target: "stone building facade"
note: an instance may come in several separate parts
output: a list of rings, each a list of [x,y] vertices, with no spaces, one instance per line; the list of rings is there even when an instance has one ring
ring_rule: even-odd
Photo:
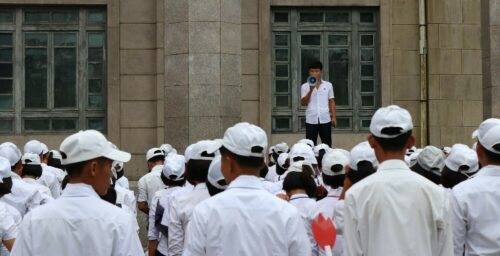
[[[145,152],[152,146],[168,143],[182,151],[186,145],[200,139],[221,137],[225,128],[241,120],[260,125],[267,131],[270,143],[286,142],[292,143],[305,135],[300,130],[300,115],[290,117],[299,127],[288,132],[278,131],[275,118],[278,114],[275,95],[277,49],[274,34],[287,33],[279,22],[298,22],[299,28],[290,34],[301,33],[300,22],[314,22],[315,16],[300,16],[302,11],[328,14],[343,10],[354,20],[375,17],[374,64],[367,72],[374,72],[375,82],[374,107],[396,103],[408,109],[414,118],[415,134],[419,143],[443,146],[459,143],[472,144],[471,133],[484,118],[500,115],[500,73],[497,68],[500,63],[500,0],[426,0],[425,22],[419,26],[419,0],[84,0],[0,0],[0,12],[10,10],[26,18],[25,9],[62,8],[80,8],[79,18],[94,9],[105,10],[105,82],[105,125],[101,127],[110,139],[121,148],[132,153],[132,160],[127,166],[127,174],[133,180],[143,175],[145,167]],[[20,145],[32,138],[38,138],[54,149],[70,131],[27,131],[23,115],[24,107],[20,106],[9,112],[0,110],[0,119],[13,120],[0,135],[0,141],[12,141]],[[367,131],[361,127],[369,123],[362,123],[360,129],[334,130],[333,141],[335,147],[349,148],[366,137]],[[295,59],[297,64],[291,64],[289,87],[293,92],[300,84],[300,69],[304,64]],[[13,99],[23,101],[16,94],[24,93],[23,80],[16,80],[20,63],[13,63]],[[420,26],[424,29],[427,40],[426,48],[420,51]],[[298,56],[295,38],[290,38],[289,56]],[[328,18],[322,23],[326,31],[313,31],[330,37]],[[346,117],[347,125],[363,121],[361,117]],[[363,66],[366,51],[353,55]],[[353,42],[360,40],[353,31],[346,30]],[[288,97],[287,105],[295,106],[294,97]],[[362,17],[365,10],[369,10],[374,15]],[[0,34],[9,26],[0,24]],[[348,51],[357,51],[359,46],[353,46]],[[350,76],[349,84],[359,78]],[[89,127],[84,125],[77,126],[75,130]],[[297,107],[290,113],[301,113]],[[16,33],[25,33],[29,26]],[[365,25],[361,24],[356,28],[362,30]],[[356,91],[350,91],[353,98]]]

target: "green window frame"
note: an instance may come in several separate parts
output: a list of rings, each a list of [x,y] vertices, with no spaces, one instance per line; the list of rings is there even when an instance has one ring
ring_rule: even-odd
[[[323,64],[323,79],[332,82],[337,106],[337,125],[334,132],[366,132],[369,128],[371,117],[380,104],[380,91],[379,14],[377,8],[288,8],[280,7],[272,9],[272,128],[274,133],[282,133],[301,132],[305,131],[305,113],[306,107],[300,106],[300,87],[306,81],[308,74],[307,68],[310,63],[318,58]]]
[[[68,133],[84,129],[95,129],[105,132],[106,126],[106,9],[94,7],[0,7],[0,69],[5,70],[0,72],[0,133],[16,134],[37,133],[49,134],[54,133]]]

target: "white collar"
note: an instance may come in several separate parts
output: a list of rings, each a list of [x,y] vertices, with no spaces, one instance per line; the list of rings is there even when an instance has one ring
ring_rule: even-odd
[[[262,182],[261,182],[257,176],[245,175],[240,175],[234,180],[230,183],[226,190],[234,188],[239,188],[258,189],[264,189]]]
[[[407,164],[403,160],[397,159],[389,159],[391,160],[387,160],[381,163],[380,164],[377,169],[377,172],[384,171],[402,170],[402,169],[410,171],[410,169]]]
[[[306,194],[298,193],[300,194],[295,194],[291,196],[289,200],[291,201],[293,200],[295,200],[299,199],[297,200],[304,199],[309,199],[309,196]]]
[[[61,197],[91,197],[100,198],[99,196],[93,188],[93,187],[87,184],[83,183],[76,183],[74,184],[68,183],[62,193]]]
[[[500,176],[500,166],[496,165],[487,165],[489,166],[485,166],[478,171],[474,176]]]

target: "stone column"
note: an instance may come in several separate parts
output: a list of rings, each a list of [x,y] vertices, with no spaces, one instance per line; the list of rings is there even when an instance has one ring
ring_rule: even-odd
[[[482,20],[481,19],[483,57],[482,58],[483,80],[483,95],[484,103],[483,108],[484,118],[495,117],[500,117],[500,74],[499,70],[500,64],[500,0],[482,0],[481,12]]]
[[[185,148],[188,144],[203,139],[210,139],[221,137],[226,128],[241,120],[241,0],[165,0],[165,107],[164,111],[165,141],[180,149]]]

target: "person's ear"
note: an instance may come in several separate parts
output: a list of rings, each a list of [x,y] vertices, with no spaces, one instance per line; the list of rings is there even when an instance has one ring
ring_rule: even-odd
[[[415,144],[415,137],[412,135],[411,135],[408,140],[406,145],[405,150],[406,152],[406,149],[411,149]]]
[[[97,164],[98,165],[96,160],[92,160],[91,162],[90,160],[89,167],[89,172],[92,177],[98,176],[97,175],[98,170],[97,166],[98,168]]]
[[[369,134],[367,138],[369,144],[374,150],[378,145],[375,138],[372,134]]]

